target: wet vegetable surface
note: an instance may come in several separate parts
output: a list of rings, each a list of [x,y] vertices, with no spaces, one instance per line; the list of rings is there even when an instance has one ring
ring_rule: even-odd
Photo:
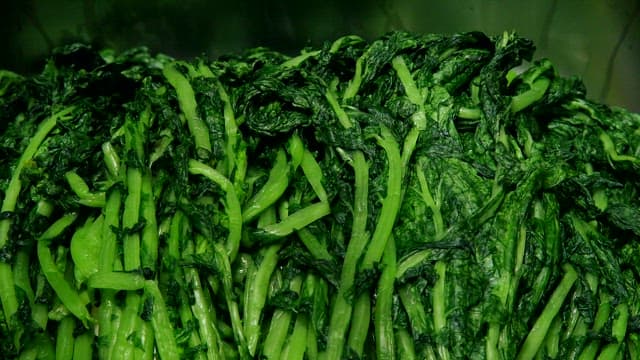
[[[212,60],[179,61],[138,48],[119,54],[74,44],[55,51],[40,75],[27,77],[0,71],[0,186],[2,202],[0,217],[0,337],[3,354],[10,358],[217,358],[328,359],[355,358],[404,359],[638,359],[639,355],[640,197],[640,115],[589,101],[579,79],[559,77],[548,59],[533,60],[534,44],[510,32],[493,38],[477,32],[444,35],[394,32],[370,43],[351,35],[292,57],[261,48]]]

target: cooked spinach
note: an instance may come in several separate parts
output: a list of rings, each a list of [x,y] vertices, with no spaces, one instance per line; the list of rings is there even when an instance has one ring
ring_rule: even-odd
[[[476,32],[447,35],[394,32],[371,42],[350,35],[291,57],[262,47],[214,59],[176,60],[141,47],[118,53],[78,44],[57,49],[37,76],[0,71],[0,301],[0,345],[4,358],[279,359],[640,359],[640,115],[589,100],[580,79],[560,76],[548,59],[533,59],[534,43],[511,32],[492,37]]]

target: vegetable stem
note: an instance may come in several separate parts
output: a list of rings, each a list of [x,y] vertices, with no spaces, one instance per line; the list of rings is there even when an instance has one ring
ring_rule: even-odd
[[[268,180],[264,185],[249,201],[242,212],[243,218],[243,222],[248,222],[256,218],[259,214],[277,201],[284,193],[289,183],[289,165],[287,161],[285,151],[280,148],[277,153],[274,165],[269,174]]]
[[[163,297],[155,281],[148,280],[144,282],[144,289],[145,293],[150,299],[153,305],[151,317],[151,322],[153,329],[156,346],[160,359],[165,360],[180,359],[177,343],[174,336],[174,332]]]
[[[544,77],[534,81],[531,85],[531,89],[517,95],[512,98],[511,107],[511,111],[514,113],[521,111],[525,108],[529,106],[543,97],[548,88],[550,84],[550,80]]]
[[[282,245],[272,245],[264,251],[261,262],[254,276],[249,282],[245,290],[247,292],[244,310],[244,331],[247,341],[248,348],[251,356],[255,355],[259,340],[260,334],[262,311],[266,301],[270,277],[275,269],[277,263],[279,250]]]
[[[272,238],[280,238],[289,235],[295,231],[301,229],[325,216],[330,214],[330,207],[328,203],[318,202],[301,209],[281,220],[279,223],[267,225],[258,230],[260,234]]]
[[[140,255],[140,234],[136,228],[140,219],[140,203],[142,188],[142,173],[140,169],[132,168],[127,168],[127,196],[124,203],[124,210],[122,214],[122,225],[125,235],[123,240],[124,268],[127,271],[139,270],[141,262]]]
[[[284,344],[288,336],[290,324],[292,316],[292,311],[281,309],[276,309],[273,314],[269,329],[266,336],[263,347],[263,356],[267,359],[280,359]],[[295,293],[299,293],[302,285],[302,276],[296,276],[290,281],[289,289]]]
[[[197,105],[194,91],[186,77],[176,68],[176,63],[164,65],[162,73],[175,90],[180,108],[186,117],[188,127],[194,139],[197,154],[202,158],[208,157],[211,152],[211,144],[209,134],[209,130],[198,114],[197,109]]]
[[[362,270],[370,269],[374,263],[379,261],[381,257],[393,227],[400,206],[401,198],[402,177],[401,158],[399,148],[397,143],[387,128],[383,127],[381,135],[378,139],[379,145],[383,147],[387,155],[388,172],[387,189],[386,196],[383,201],[379,217],[368,248],[363,259],[361,267]]]
[[[395,242],[392,235],[387,243],[387,247],[385,250],[382,261],[383,270],[378,283],[374,313],[374,326],[375,332],[376,354],[377,359],[384,360],[396,359],[396,348],[393,325],[393,298],[395,278],[396,260],[396,255]]]
[[[98,331],[99,345],[98,350],[99,358],[106,359],[110,359],[115,342],[117,332],[116,331],[119,324],[119,319],[115,297],[115,291],[111,290],[106,290],[101,292],[101,302],[98,311]]]
[[[198,321],[198,328],[200,333],[200,337],[207,348],[207,354],[210,359],[217,359],[220,357],[221,345],[221,341],[215,325],[215,313],[210,300],[203,287],[198,272],[193,268],[184,268],[184,276],[187,283],[191,288],[192,293],[191,296],[193,299],[191,305],[191,309],[195,317]],[[189,255],[193,253],[193,242],[189,240],[188,248],[184,250],[184,255]]]
[[[84,205],[91,207],[102,208],[105,204],[105,194],[102,192],[92,193],[86,183],[75,171],[70,171],[65,174],[67,181],[74,192],[79,198],[79,202]]]
[[[73,358],[74,348],[74,338],[73,333],[75,326],[75,319],[71,316],[65,316],[60,322],[57,329],[57,333],[55,349],[56,353],[56,360],[70,360]]]
[[[93,359],[93,343],[94,339],[92,334],[90,331],[86,331],[76,337],[74,343],[73,356],[73,360]]]
[[[358,296],[353,307],[353,313],[347,343],[348,351],[354,353],[358,358],[362,358],[366,341],[370,326],[371,318],[371,300],[368,296],[368,294],[362,294],[364,295]]]
[[[53,239],[57,237],[69,227],[75,220],[77,216],[74,212],[63,216],[48,228],[41,236],[38,240],[37,247],[37,253],[41,269],[47,280],[66,308],[82,322],[85,327],[89,327],[89,323],[93,321],[86,307],[86,303],[80,296],[74,287],[65,279],[64,275],[59,269],[56,264],[49,248],[49,245]]]
[[[104,216],[104,220],[102,229],[101,240],[100,259],[98,267],[100,271],[112,271],[117,254],[117,236],[114,232],[114,229],[120,229],[120,217],[121,197],[120,190],[113,188],[108,195],[106,204],[103,210]]]
[[[447,267],[445,262],[441,261],[437,261],[435,265],[435,271],[438,276],[436,283],[433,288],[432,301],[433,317],[434,331],[437,338],[436,342],[439,343],[437,349],[440,359],[445,360],[450,358],[448,349],[441,339],[442,339],[446,327],[447,299],[447,295],[445,291],[446,283],[446,275]]]
[[[406,329],[400,328],[396,332],[397,353],[397,358],[405,360],[416,360],[417,358],[415,352],[413,341],[410,334]]]
[[[20,157],[12,174],[8,185],[5,191],[0,212],[4,214],[12,213],[15,209],[18,197],[20,193],[22,185],[21,178],[22,170],[27,163],[31,161],[40,146],[47,136],[52,131],[59,121],[63,121],[69,119],[74,107],[66,107],[61,110],[52,114],[39,125],[37,131],[30,140],[26,148]],[[19,324],[12,321],[13,317],[16,313],[18,309],[18,302],[15,291],[14,284],[14,280],[10,264],[0,260],[0,299],[4,312],[4,316],[8,323],[9,327],[15,329]],[[0,220],[0,250],[4,249],[7,244],[12,223],[12,217],[6,217]]]
[[[87,284],[90,288],[100,289],[123,290],[131,291],[141,289],[144,287],[144,278],[141,274],[126,272],[98,272],[89,277]]]
[[[153,273],[156,271],[159,247],[158,230],[155,201],[153,192],[152,177],[148,170],[142,175],[141,188],[141,196],[140,215],[144,222],[144,226],[141,237],[141,266],[143,270]]]
[[[229,222],[229,233],[226,244],[226,248],[230,263],[234,261],[238,251],[240,244],[242,229],[242,223],[243,217],[240,203],[233,185],[227,178],[212,168],[196,160],[189,160],[189,171],[193,174],[202,175],[208,179],[219,185],[226,194],[225,202],[225,206],[228,212]]]
[[[560,283],[551,296],[542,312],[534,324],[526,338],[517,356],[517,360],[529,360],[534,358],[543,341],[548,330],[553,320],[560,310],[563,303],[574,283],[578,279],[578,275],[574,268],[568,264],[563,265],[565,273]]]
[[[359,151],[354,151],[350,165],[354,168],[355,183],[354,196],[354,210],[351,234],[351,238],[348,245],[343,263],[340,281],[340,286],[336,295],[330,320],[326,350],[322,357],[328,359],[336,359],[341,358],[344,345],[344,339],[351,317],[352,307],[351,300],[347,298],[353,287],[358,262],[367,243],[368,235],[366,230],[368,210],[368,165],[363,153]]]

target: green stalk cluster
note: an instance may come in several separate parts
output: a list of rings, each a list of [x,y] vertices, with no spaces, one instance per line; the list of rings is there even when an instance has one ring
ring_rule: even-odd
[[[533,43],[511,32],[491,37],[478,32],[445,35],[393,32],[371,42],[352,35],[290,57],[261,47],[223,58],[182,61],[138,47],[118,54],[76,44],[56,50],[40,75],[23,76],[0,70],[0,355],[8,359],[270,359],[315,360],[364,359],[610,360],[640,359],[640,115],[587,100],[581,81],[560,76],[548,59],[533,60]]]

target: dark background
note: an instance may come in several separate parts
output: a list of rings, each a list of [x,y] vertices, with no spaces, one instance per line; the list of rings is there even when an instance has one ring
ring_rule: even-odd
[[[205,54],[212,57],[249,47],[266,46],[291,54],[308,45],[316,46],[346,34],[357,34],[370,40],[396,28],[418,32],[452,32],[478,30],[494,35],[512,29],[535,41],[538,49],[535,57],[549,57],[563,75],[580,75],[586,83],[590,98],[640,112],[640,0],[548,0],[530,1],[508,0],[401,0],[345,1],[327,0],[227,1],[163,0],[152,1],[132,0],[2,0],[0,4],[0,67],[23,73],[39,71],[44,57],[55,46],[74,41],[90,42],[118,50],[140,45],[181,58],[186,58]]]

